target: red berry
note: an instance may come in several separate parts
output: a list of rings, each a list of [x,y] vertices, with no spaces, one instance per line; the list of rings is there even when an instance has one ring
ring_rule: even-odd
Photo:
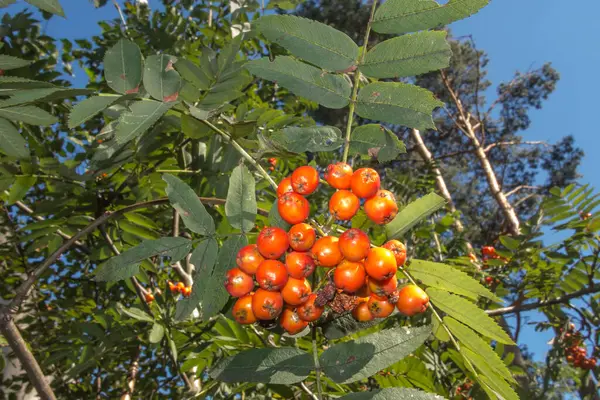
[[[292,186],[295,192],[302,195],[309,195],[313,193],[317,188],[319,183],[319,175],[316,169],[310,166],[302,166],[293,171],[291,178]]]

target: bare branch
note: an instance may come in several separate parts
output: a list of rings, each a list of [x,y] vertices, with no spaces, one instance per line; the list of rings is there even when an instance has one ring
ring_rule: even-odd
[[[592,294],[600,292],[600,286],[590,286],[590,287],[562,296],[551,299],[538,301],[533,303],[516,305],[492,310],[487,310],[486,313],[491,316],[502,315],[531,310],[558,304],[567,304],[570,300],[590,294]]]
[[[308,388],[304,382],[300,382],[300,387],[309,395],[311,399],[315,400],[319,400],[319,398]]]
[[[27,345],[14,322],[12,315],[0,309],[0,331],[5,338],[26,371],[30,381],[35,387],[40,398],[44,400],[56,400],[55,395],[37,361],[29,349]]]
[[[131,364],[129,371],[126,392],[121,396],[120,400],[131,400],[133,395],[137,378],[137,375],[139,371],[139,362],[141,350],[141,346],[138,345],[137,349]]]
[[[500,146],[524,145],[536,145],[549,146],[548,142],[542,141],[520,141],[515,141],[497,142],[489,145],[484,148],[484,152],[489,152],[492,148]]]
[[[506,193],[505,194],[505,195],[507,198],[513,195],[522,190],[537,190],[541,188],[539,186],[521,185],[519,186],[518,186]]]

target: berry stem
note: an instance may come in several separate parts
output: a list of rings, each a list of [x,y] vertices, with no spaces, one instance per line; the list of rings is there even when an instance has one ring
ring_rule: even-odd
[[[346,134],[342,161],[346,163],[348,158],[350,141],[354,116],[356,102],[357,100],[361,72],[357,69],[354,73],[353,82],[353,88],[349,107],[348,122],[347,120]],[[377,4],[377,0],[374,0],[372,6],[371,11],[366,30],[362,50],[358,62],[359,67],[363,62],[367,51],[369,38]]]
[[[242,156],[245,159],[256,168],[261,175],[269,182],[273,189],[277,190],[278,185],[271,177],[267,172],[253,157],[244,150],[242,146],[233,139],[230,135],[213,124],[207,120],[202,120],[203,123],[215,131],[226,139]]]
[[[319,359],[317,343],[317,337],[318,333],[317,331],[318,327],[314,323],[311,328],[312,332],[312,345],[313,357],[315,369],[316,382],[317,390],[317,396],[319,400],[322,400],[322,389],[321,378],[320,374],[321,370]],[[316,275],[317,271],[314,271],[312,278],[312,287],[314,288],[317,281],[317,277]]]

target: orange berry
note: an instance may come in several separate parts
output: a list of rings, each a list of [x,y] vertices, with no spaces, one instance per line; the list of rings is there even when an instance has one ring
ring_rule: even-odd
[[[236,259],[236,263],[239,268],[246,273],[250,275],[254,275],[258,267],[265,258],[259,253],[257,244],[251,244],[243,247],[238,253]]]
[[[387,242],[381,247],[388,249],[393,252],[397,263],[397,267],[400,267],[404,265],[406,261],[406,248],[404,244],[398,240],[391,240]]]
[[[296,309],[299,318],[303,320],[308,322],[312,322],[318,320],[324,311],[324,307],[321,307],[315,304],[315,302],[317,295],[313,293],[308,298],[306,302]]]
[[[329,203],[329,210],[332,216],[338,220],[346,221],[352,219],[356,214],[360,207],[360,201],[357,196],[350,191],[346,190],[339,190],[331,196]]]
[[[395,256],[393,252],[383,247],[376,247],[370,249],[364,262],[365,268],[368,275],[375,280],[381,281],[389,279],[396,274],[397,266]]]
[[[276,227],[266,227],[258,234],[257,242],[258,250],[263,257],[270,259],[278,259],[286,252],[289,246],[289,240],[287,234],[283,229]]]
[[[181,293],[184,289],[185,288],[185,284],[182,282],[178,282],[176,286],[177,290],[177,291]]]
[[[297,193],[286,193],[279,198],[277,204],[279,214],[283,220],[290,224],[296,224],[304,222],[308,218],[310,211],[310,206],[308,201],[304,197]]]
[[[339,247],[344,258],[350,261],[359,261],[364,259],[367,255],[370,249],[370,241],[368,235],[360,229],[353,228],[344,232],[339,238]]]
[[[355,293],[364,286],[366,274],[363,264],[359,262],[355,262],[344,260],[335,268],[334,275],[334,282],[336,287],[348,293]]]
[[[372,197],[365,201],[364,208],[365,212],[370,219],[377,224],[382,225],[391,222],[396,216],[398,212],[398,207],[396,203],[394,195],[390,192],[386,190],[380,190]]]
[[[283,308],[283,299],[280,292],[273,292],[262,289],[258,289],[252,297],[252,311],[256,318],[260,320],[273,320],[279,316]]]
[[[374,317],[369,309],[367,301],[362,301],[352,312],[352,314],[355,319],[360,322],[366,322],[370,321],[374,319]]]
[[[301,166],[295,170],[292,174],[291,179],[292,186],[295,192],[302,195],[309,195],[313,193],[317,188],[319,183],[319,175],[316,169],[310,166]]]
[[[182,294],[183,296],[187,298],[190,297],[190,296],[192,292],[192,288],[189,286],[187,286],[183,289]]]
[[[400,290],[398,301],[396,305],[399,311],[406,316],[413,316],[417,314],[425,312],[429,304],[429,297],[421,288],[415,285],[407,285]]]
[[[330,164],[327,168],[325,175],[325,179],[333,188],[340,189],[349,189],[351,186],[351,182],[353,171],[352,167],[344,162],[339,162],[335,164]]]
[[[253,294],[249,294],[242,297],[237,300],[233,307],[232,312],[234,319],[239,323],[243,325],[251,324],[257,321],[252,309],[252,304]]]
[[[375,296],[371,296],[367,303],[369,310],[374,318],[384,318],[389,316],[393,312],[395,307],[393,303],[389,302],[386,298],[385,300]]]
[[[289,278],[287,282],[281,291],[284,302],[290,305],[295,306],[299,306],[307,301],[312,291],[310,285],[306,279],[301,279]]]
[[[337,237],[327,236],[317,240],[311,249],[311,253],[317,264],[317,265],[330,268],[335,266],[342,261],[343,257],[338,244],[339,240]]]
[[[290,247],[296,251],[302,252],[310,250],[314,244],[316,240],[316,234],[314,228],[308,224],[304,223],[300,223],[291,227],[288,233]]]
[[[151,293],[146,293],[144,297],[147,304],[151,303],[155,300],[155,296]]]
[[[360,198],[369,198],[375,195],[380,188],[380,178],[378,172],[370,168],[361,168],[353,173],[351,180],[351,189],[354,194]]]
[[[298,314],[293,310],[286,307],[281,314],[280,319],[280,326],[289,334],[293,335],[297,334],[301,332],[308,326],[308,322],[303,320],[299,318]]]
[[[252,291],[254,287],[254,282],[251,276],[247,274],[238,268],[233,268],[227,272],[226,277],[224,284],[227,291],[233,297],[241,297],[246,295]],[[187,287],[181,288],[181,293],[185,295]]]
[[[272,291],[279,291],[284,287],[288,280],[288,274],[284,264],[276,260],[265,260],[259,266],[256,273],[256,279],[260,287],[265,290]]]
[[[291,181],[291,177],[285,177],[279,184],[277,189],[277,193],[278,197],[283,196],[285,193],[294,192]]]
[[[397,290],[398,282],[397,276],[395,275],[390,278],[386,280],[382,281],[378,281],[373,279],[368,279],[368,287],[371,293],[381,298],[386,298],[390,295]]]
[[[289,275],[294,278],[298,279],[302,279],[307,277],[311,275],[316,267],[315,262],[310,253],[304,252],[291,252],[286,254],[286,261],[285,265]]]

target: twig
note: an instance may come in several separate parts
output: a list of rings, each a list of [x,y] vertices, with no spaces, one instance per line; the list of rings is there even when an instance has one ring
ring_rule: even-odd
[[[492,148],[500,146],[524,145],[536,145],[549,146],[548,142],[542,141],[508,141],[504,142],[499,142],[493,143],[489,145],[484,148],[484,152],[489,152]]]
[[[300,387],[314,400],[319,400],[319,398],[308,388],[304,382],[300,382]]]
[[[139,344],[138,346],[130,367],[129,372],[126,392],[122,395],[120,400],[131,400],[135,387],[138,371],[139,373],[139,362],[141,350],[141,346]]]
[[[351,135],[355,109],[357,98],[361,72],[357,69],[354,73],[353,88],[350,103],[349,102],[348,119],[346,129],[344,148],[342,161],[346,163],[348,158]],[[369,38],[377,4],[377,0],[374,0],[372,5],[369,19],[367,24],[362,51],[358,62],[359,66],[364,60],[368,47]]]
[[[242,156],[245,159],[258,170],[259,173],[270,183],[272,187],[276,190],[278,186],[272,178],[263,167],[234,140],[230,135],[219,128],[210,122],[211,121],[203,120],[200,122],[202,122],[225,138]]]
[[[521,190],[528,189],[533,190],[537,190],[541,188],[538,186],[523,185],[519,185],[505,194],[506,197],[510,197],[511,195],[515,194]]]
[[[592,286],[569,294],[546,300],[541,300],[536,302],[506,307],[493,310],[486,310],[486,313],[491,316],[502,315],[532,310],[543,307],[559,304],[566,304],[572,299],[600,292],[600,286]]]
[[[125,19],[121,9],[117,1],[115,0],[113,0],[113,3],[118,12],[122,22],[122,24],[124,28],[126,33],[128,33],[128,28],[127,23]]]
[[[14,313],[19,307],[34,284],[51,265],[78,240],[109,220],[120,216],[124,214],[141,208],[145,208],[168,203],[169,198],[161,198],[134,204],[123,208],[113,212],[107,212],[93,221],[67,241],[32,272],[24,282],[17,288],[14,298],[8,306],[3,307],[3,310],[8,309],[10,314]],[[200,197],[199,198],[204,204],[225,204],[225,199]]]
[[[33,210],[25,204],[20,201],[18,201],[13,204],[23,211],[31,215],[35,220],[40,221],[45,221],[45,218],[41,217],[42,216],[35,215]],[[89,254],[92,252],[80,241],[76,241],[75,244],[77,246],[85,253]],[[59,230],[55,232],[64,239],[68,240],[72,237]]]
[[[153,314],[145,298],[147,292],[139,282],[136,277],[131,277],[130,279],[135,289],[136,293],[147,313],[151,315]],[[121,254],[114,244],[114,243],[103,226],[99,226],[98,228],[106,242],[108,243],[109,247],[113,253],[117,256]]]
[[[321,369],[319,359],[317,343],[317,327],[313,325],[312,330],[312,341],[313,359],[315,367],[316,383],[318,396],[317,399],[322,400],[322,386],[320,372],[321,374]]]

